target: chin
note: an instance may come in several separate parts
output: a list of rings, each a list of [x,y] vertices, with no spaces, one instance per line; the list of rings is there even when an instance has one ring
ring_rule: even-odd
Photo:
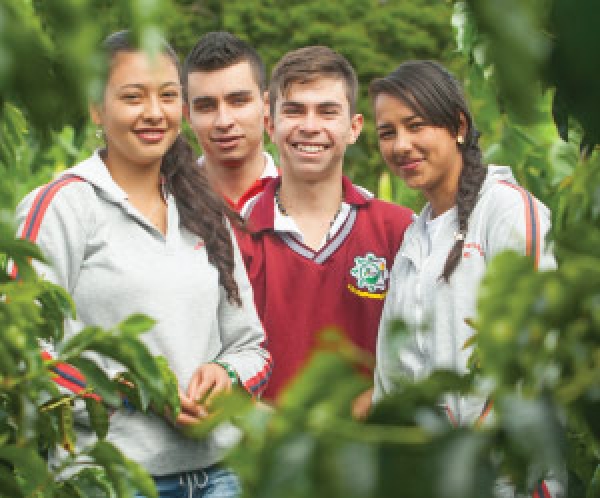
[[[407,178],[401,176],[400,178],[401,178],[405,185],[409,188],[413,190],[422,190],[424,189],[424,185],[419,181],[415,179]]]

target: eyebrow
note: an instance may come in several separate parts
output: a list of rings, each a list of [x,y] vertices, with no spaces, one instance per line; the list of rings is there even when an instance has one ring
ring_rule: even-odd
[[[400,119],[401,123],[406,124],[411,122],[415,120],[416,119],[424,119],[419,116],[415,114],[404,117],[404,118]],[[384,122],[384,123],[375,125],[377,130],[383,129],[392,128],[394,128],[393,124],[392,124],[388,122]]]
[[[252,95],[252,91],[248,90],[238,90],[240,91],[235,91],[227,94],[225,95],[225,99],[235,98],[240,97],[248,97]]]
[[[334,101],[326,101],[324,102],[319,102],[315,105],[319,108],[335,108],[340,109],[344,106],[338,102]],[[307,104],[303,102],[294,101],[292,100],[282,102],[281,106],[283,107],[302,108],[307,106]]]
[[[321,108],[342,108],[343,106],[339,102],[331,101],[327,101],[319,103],[318,102],[318,107]]]
[[[249,97],[253,94],[251,90],[240,90],[229,93],[225,95],[225,101],[234,98],[245,97]],[[212,102],[217,100],[217,97],[206,95],[200,95],[192,99],[191,104]]]
[[[147,85],[140,83],[128,83],[130,84],[125,84],[119,87],[120,89],[124,89],[132,87],[137,89],[144,90],[147,86]],[[162,89],[168,86],[172,86],[173,85],[181,88],[181,84],[178,82],[170,81],[168,82],[162,83],[159,87],[159,89]]]
[[[293,108],[305,107],[305,104],[301,103],[302,102],[290,101],[284,101],[281,103],[281,107],[295,107]]]

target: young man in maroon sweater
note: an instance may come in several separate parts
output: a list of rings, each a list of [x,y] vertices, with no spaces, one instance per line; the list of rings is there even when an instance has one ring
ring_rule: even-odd
[[[187,56],[184,64],[183,79],[186,98],[185,115],[201,146],[204,154],[199,161],[200,166],[205,168],[210,181],[214,188],[219,191],[232,207],[243,214],[246,204],[262,191],[269,178],[279,176],[271,155],[264,151],[263,142],[265,120],[268,113],[266,93],[266,78],[264,64],[259,55],[251,46],[228,32],[209,32],[201,38]]]
[[[268,346],[274,361],[274,369],[265,394],[266,399],[274,399],[306,362],[315,345],[317,332],[329,326],[336,327],[361,348],[374,353],[379,322],[388,283],[388,273],[407,227],[412,221],[412,212],[405,208],[378,200],[343,176],[343,159],[347,146],[356,141],[362,129],[363,117],[355,111],[358,84],[354,70],[345,58],[327,47],[314,46],[300,49],[287,53],[274,68],[269,89],[270,114],[267,130],[280,153],[281,178],[273,180],[248,208],[246,216],[252,234],[239,241],[254,291],[257,309],[267,332]],[[355,401],[354,414],[363,417],[370,407],[371,390]]]

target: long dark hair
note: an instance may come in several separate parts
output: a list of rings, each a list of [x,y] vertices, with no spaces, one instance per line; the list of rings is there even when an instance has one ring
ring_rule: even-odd
[[[165,187],[174,196],[178,209],[182,226],[203,239],[209,260],[218,270],[220,284],[224,287],[229,301],[241,305],[238,287],[233,275],[234,269],[234,255],[231,234],[227,226],[227,218],[233,225],[240,225],[241,219],[210,186],[204,168],[198,167],[193,150],[184,137],[180,134],[162,159],[161,172],[165,180]],[[138,50],[132,41],[130,32],[125,30],[114,33],[105,39],[102,45],[110,63],[119,52],[132,52]],[[170,58],[181,75],[181,70],[177,54],[165,40],[161,48],[162,52]]]
[[[482,154],[478,143],[479,133],[475,128],[471,114],[459,83],[445,68],[435,61],[414,60],[405,62],[387,76],[373,81],[368,89],[372,99],[382,93],[400,100],[429,124],[445,128],[454,136],[458,135],[463,115],[467,125],[467,131],[462,143],[458,144],[463,161],[463,166],[460,174],[456,196],[459,230],[456,242],[448,254],[441,277],[447,282],[460,261],[467,231],[469,218],[476,204],[479,192],[487,174],[487,170],[482,163]]]

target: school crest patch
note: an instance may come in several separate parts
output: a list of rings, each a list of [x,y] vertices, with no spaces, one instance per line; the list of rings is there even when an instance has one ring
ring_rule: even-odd
[[[358,256],[354,258],[354,267],[350,270],[350,274],[356,278],[356,284],[359,289],[366,289],[371,293],[385,289],[385,283],[389,273],[386,267],[386,262],[385,258],[376,256],[372,253],[368,253],[364,256]]]

